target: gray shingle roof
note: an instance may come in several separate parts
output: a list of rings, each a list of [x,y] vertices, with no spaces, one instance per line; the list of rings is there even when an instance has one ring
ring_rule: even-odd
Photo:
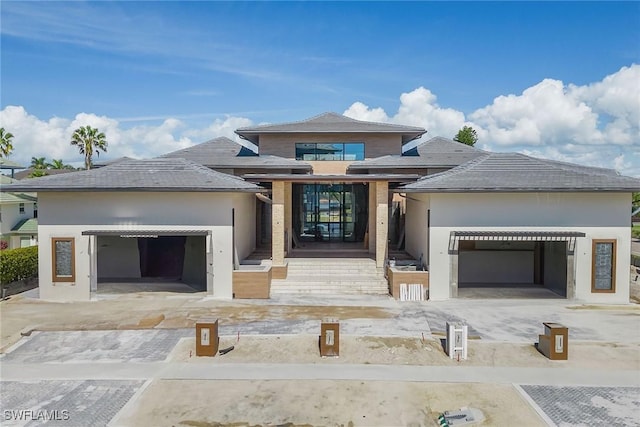
[[[619,175],[614,171],[540,159],[516,153],[489,153],[445,172],[424,177],[414,183],[403,186],[403,191],[412,192],[562,192],[610,191],[623,192],[640,191],[640,180]]]
[[[184,158],[211,168],[249,168],[284,169],[311,170],[311,166],[305,162],[280,157],[271,155],[259,155],[251,150],[228,138],[224,137],[220,137],[212,140],[183,149],[160,156],[160,158]]]
[[[392,155],[382,156],[377,158],[354,162],[348,168],[352,170],[375,168],[381,169],[426,168],[452,168],[473,159],[486,154],[488,152],[442,137],[435,137],[424,142],[400,155]]]
[[[129,160],[133,160],[132,158],[125,156],[109,160],[102,161],[100,162],[96,162],[92,164],[92,168],[97,168],[106,166],[123,161]]]
[[[45,191],[159,191],[165,192],[176,191],[221,192],[229,191],[234,192],[256,192],[261,191],[261,187],[234,176],[217,172],[197,163],[183,159],[151,159],[147,160],[127,160],[97,169],[52,176],[48,176],[22,181],[2,187],[2,192],[29,191],[45,192]]]
[[[332,112],[327,112],[320,115],[301,121],[278,124],[271,124],[252,127],[248,127],[240,128],[235,131],[238,135],[257,144],[259,135],[269,133],[385,133],[402,134],[403,144],[423,135],[427,131],[423,128],[411,126],[383,123],[363,121],[354,119]]]

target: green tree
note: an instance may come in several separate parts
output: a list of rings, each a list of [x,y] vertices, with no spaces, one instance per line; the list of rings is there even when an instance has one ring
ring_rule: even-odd
[[[47,169],[49,165],[46,161],[46,157],[41,157],[35,158],[37,157],[32,157],[30,167],[34,169]]]
[[[88,126],[81,127],[75,130],[72,136],[71,145],[77,146],[80,153],[85,155],[85,167],[87,170],[91,169],[92,163],[92,159],[94,152],[99,156],[100,150],[106,153],[108,144],[106,140],[105,134],[94,128]]]
[[[0,157],[5,157],[5,158],[9,156],[13,150],[12,140],[14,135],[9,132],[5,131],[4,127],[0,127]]]
[[[29,175],[28,174],[28,178],[33,178],[40,177],[48,175],[46,169],[33,169]]]
[[[458,132],[454,138],[455,141],[471,146],[474,146],[478,139],[477,133],[472,127],[468,126],[463,126]]]
[[[635,192],[637,193],[632,193],[632,205],[634,209],[640,208],[640,192]]]
[[[53,159],[49,165],[50,169],[58,169],[56,170],[66,169],[71,170],[69,169],[74,169],[73,166],[63,163],[65,162],[61,159]]]

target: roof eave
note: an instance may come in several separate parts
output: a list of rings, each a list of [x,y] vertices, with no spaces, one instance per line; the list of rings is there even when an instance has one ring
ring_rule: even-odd
[[[137,192],[255,192],[263,192],[265,189],[261,187],[253,188],[219,188],[197,187],[97,187],[74,187],[72,188],[67,187],[63,188],[40,188],[30,189],[30,191],[34,191],[39,193],[52,192]],[[15,190],[19,192],[23,190]]]
[[[633,192],[637,192],[639,189],[623,188],[533,188],[529,189],[515,188],[483,188],[479,189],[459,188],[432,188],[428,189],[406,188],[399,188],[396,192],[417,193],[539,193],[543,192],[552,193],[580,192],[584,193],[593,192],[626,193]]]

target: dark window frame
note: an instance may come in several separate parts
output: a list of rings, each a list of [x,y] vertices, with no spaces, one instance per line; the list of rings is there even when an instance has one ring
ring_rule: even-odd
[[[71,237],[55,237],[51,238],[52,244],[52,282],[75,282],[76,277],[75,260],[75,238]],[[59,276],[56,271],[57,261],[56,242],[71,242],[71,275],[67,276]]]
[[[25,207],[25,203],[19,203],[19,212],[20,214],[24,214],[26,212]]]
[[[592,268],[591,291],[593,293],[616,293],[616,263],[617,243],[617,239],[592,239]],[[596,289],[596,249],[597,245],[603,243],[612,244],[611,267],[611,289]]]
[[[364,142],[352,141],[348,142],[295,142],[295,156],[296,160],[309,161],[357,161],[365,159],[366,146]],[[342,147],[339,153],[341,158],[325,158],[333,156],[331,154],[318,152],[318,145],[335,145],[333,146],[341,145]],[[361,149],[354,153],[351,152],[347,153],[347,146],[356,146],[357,144]],[[345,159],[346,155],[355,155],[355,159]],[[304,159],[305,154],[313,156],[311,158]],[[299,154],[299,151],[312,151],[305,153]]]

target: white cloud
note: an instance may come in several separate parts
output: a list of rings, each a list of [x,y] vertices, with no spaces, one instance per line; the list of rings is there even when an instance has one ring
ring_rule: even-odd
[[[463,125],[473,126],[479,137],[479,148],[495,151],[516,151],[541,157],[589,165],[614,168],[626,174],[640,177],[640,65],[633,64],[594,83],[578,86],[547,78],[517,95],[513,94],[497,96],[491,104],[478,109],[467,116],[462,112],[451,108],[440,107],[432,90],[422,87],[400,95],[398,111],[390,115],[384,109],[355,102],[345,111],[345,115],[362,120],[422,126],[430,132],[423,138],[441,136],[452,138]],[[82,125],[91,125],[105,132],[109,144],[108,153],[101,158],[113,158],[124,156],[143,158],[153,157],[220,136],[226,136],[249,146],[233,133],[236,128],[253,125],[251,119],[235,116],[216,118],[204,127],[193,127],[188,124],[189,117],[163,118],[161,124],[129,126],[129,121],[81,112],[71,119],[54,117],[48,120],[43,120],[30,114],[21,106],[6,106],[0,113],[0,125],[15,135],[12,160],[29,165],[31,157],[61,158],[69,163],[82,164],[82,156],[69,143],[73,130]]]
[[[465,123],[464,114],[451,108],[441,108],[437,103],[437,97],[428,89],[421,87],[411,92],[400,94],[400,106],[397,113],[391,118],[382,108],[371,108],[360,102],[355,102],[343,114],[359,120],[386,122],[409,125],[421,126],[427,129],[430,135],[453,136]]]
[[[397,113],[391,116],[381,108],[372,108],[360,102],[353,103],[344,113],[352,118],[422,126],[429,131],[423,139],[438,136],[452,138],[463,125],[470,125],[478,132],[480,148],[495,151],[516,151],[547,158],[616,169],[626,174],[640,177],[640,65],[634,64],[608,76],[601,81],[582,86],[564,83],[558,80],[546,79],[518,94],[499,95],[491,104],[476,110],[466,117],[462,112],[437,105],[437,96],[423,86],[401,96]]]
[[[10,159],[24,165],[29,165],[32,157],[44,156],[48,159],[62,159],[66,162],[79,166],[83,164],[83,157],[78,153],[77,148],[70,145],[71,136],[74,130],[81,126],[90,125],[105,133],[108,144],[107,153],[103,153],[93,161],[106,158],[111,159],[123,156],[138,158],[149,158],[187,147],[218,136],[225,136],[238,140],[233,131],[238,127],[252,125],[251,120],[240,117],[227,117],[223,119],[216,119],[207,127],[200,129],[189,128],[180,120],[173,118],[166,119],[158,125],[141,125],[125,128],[117,119],[85,113],[79,113],[72,119],[53,118],[46,121],[31,115],[21,106],[8,106],[0,112],[0,125],[14,135],[13,143],[14,149]]]

